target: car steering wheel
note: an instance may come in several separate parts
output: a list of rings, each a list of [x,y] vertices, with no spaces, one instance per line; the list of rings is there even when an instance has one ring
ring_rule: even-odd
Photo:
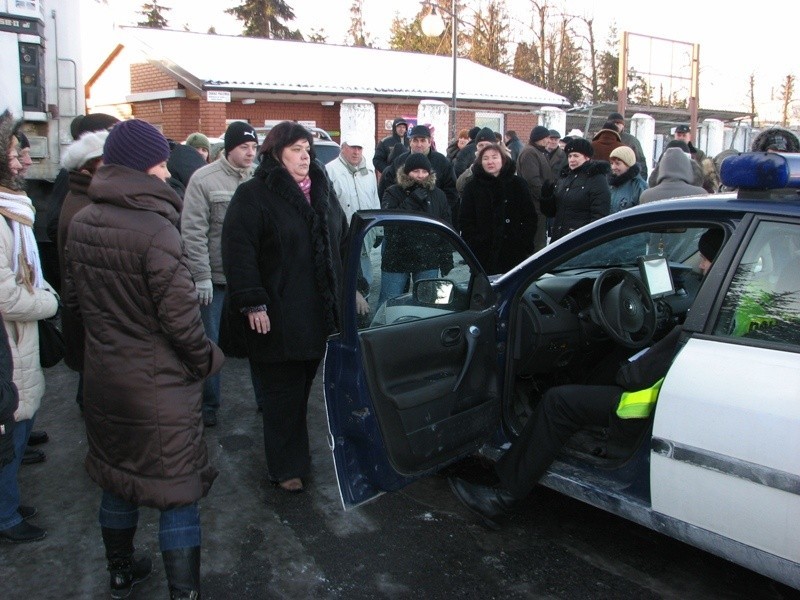
[[[592,318],[613,340],[629,348],[642,348],[652,341],[656,325],[656,310],[648,289],[641,280],[626,270],[619,268],[611,268],[602,272],[595,281],[592,290]]]

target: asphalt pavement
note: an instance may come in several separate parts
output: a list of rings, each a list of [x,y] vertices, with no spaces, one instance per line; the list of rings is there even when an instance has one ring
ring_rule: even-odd
[[[260,415],[256,411],[246,360],[228,359],[222,373],[223,401],[217,426],[205,432],[211,458],[220,473],[208,497],[201,502],[203,599],[391,598],[463,599],[568,598],[790,598],[794,592],[753,573],[655,533],[546,490],[538,490],[500,531],[489,531],[478,524],[450,493],[444,475],[432,476],[356,510],[345,512],[341,507],[328,445],[320,375],[315,383],[309,407],[309,424],[313,459],[312,474],[304,494],[292,495],[272,487],[266,480]],[[40,512],[32,521],[49,532],[44,541],[24,545],[0,544],[0,599],[5,600],[108,598],[108,579],[97,517],[100,491],[83,470],[86,445],[83,421],[73,398],[78,377],[62,364],[46,371],[47,391],[34,428],[48,431],[47,462],[21,467],[20,482],[23,504],[34,505]],[[168,598],[167,587],[157,543],[158,511],[143,508],[135,544],[151,553],[155,570],[148,580],[137,586],[131,598]],[[449,470],[469,477],[482,477],[478,462],[468,459]]]

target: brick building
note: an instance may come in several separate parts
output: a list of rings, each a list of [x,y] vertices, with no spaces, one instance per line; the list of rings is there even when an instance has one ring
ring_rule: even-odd
[[[341,128],[341,101],[357,97],[374,105],[374,133],[376,141],[387,135],[387,123],[396,117],[415,118],[421,100],[437,100],[449,105],[452,93],[453,63],[451,58],[385,50],[129,27],[120,28],[120,43],[86,84],[87,110],[108,112],[145,119],[161,128],[166,136],[180,141],[196,130],[213,137],[221,136],[230,120],[246,120],[255,126],[286,119],[308,122],[329,131],[336,139]],[[517,130],[523,140],[539,120],[539,111],[543,106],[569,107],[566,98],[464,59],[458,59],[456,129],[487,125],[496,131]]]

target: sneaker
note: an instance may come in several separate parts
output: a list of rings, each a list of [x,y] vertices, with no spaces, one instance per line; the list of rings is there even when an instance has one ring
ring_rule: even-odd
[[[10,528],[0,531],[0,539],[15,543],[24,543],[42,540],[46,535],[46,530],[33,526],[25,520]]]

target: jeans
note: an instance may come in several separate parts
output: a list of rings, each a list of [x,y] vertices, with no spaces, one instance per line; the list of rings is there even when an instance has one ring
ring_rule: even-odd
[[[198,503],[187,505],[161,511],[159,523],[159,547],[162,552],[172,550],[201,546],[201,532]],[[99,513],[99,522],[102,528],[117,529],[129,529],[137,526],[139,513],[138,506],[127,501],[107,491],[103,491]]]
[[[0,469],[0,530],[5,530],[15,526],[23,521],[18,512],[19,502],[18,474],[21,462],[34,421],[34,418],[17,422],[14,427],[13,436],[15,456],[11,462]]]
[[[386,300],[402,295],[405,291],[409,278],[409,273],[405,272],[393,272],[381,271],[381,289],[378,302],[378,306],[382,305]],[[426,279],[433,279],[437,278],[439,273],[438,269],[429,269],[411,274],[414,282]]]
[[[200,313],[207,337],[216,344],[219,342],[219,335],[223,304],[225,297],[225,286],[215,285],[213,287],[212,301],[209,305],[200,305]],[[220,392],[221,380],[219,372],[211,376],[207,377],[204,383],[202,405],[204,411],[216,412],[220,404]]]

